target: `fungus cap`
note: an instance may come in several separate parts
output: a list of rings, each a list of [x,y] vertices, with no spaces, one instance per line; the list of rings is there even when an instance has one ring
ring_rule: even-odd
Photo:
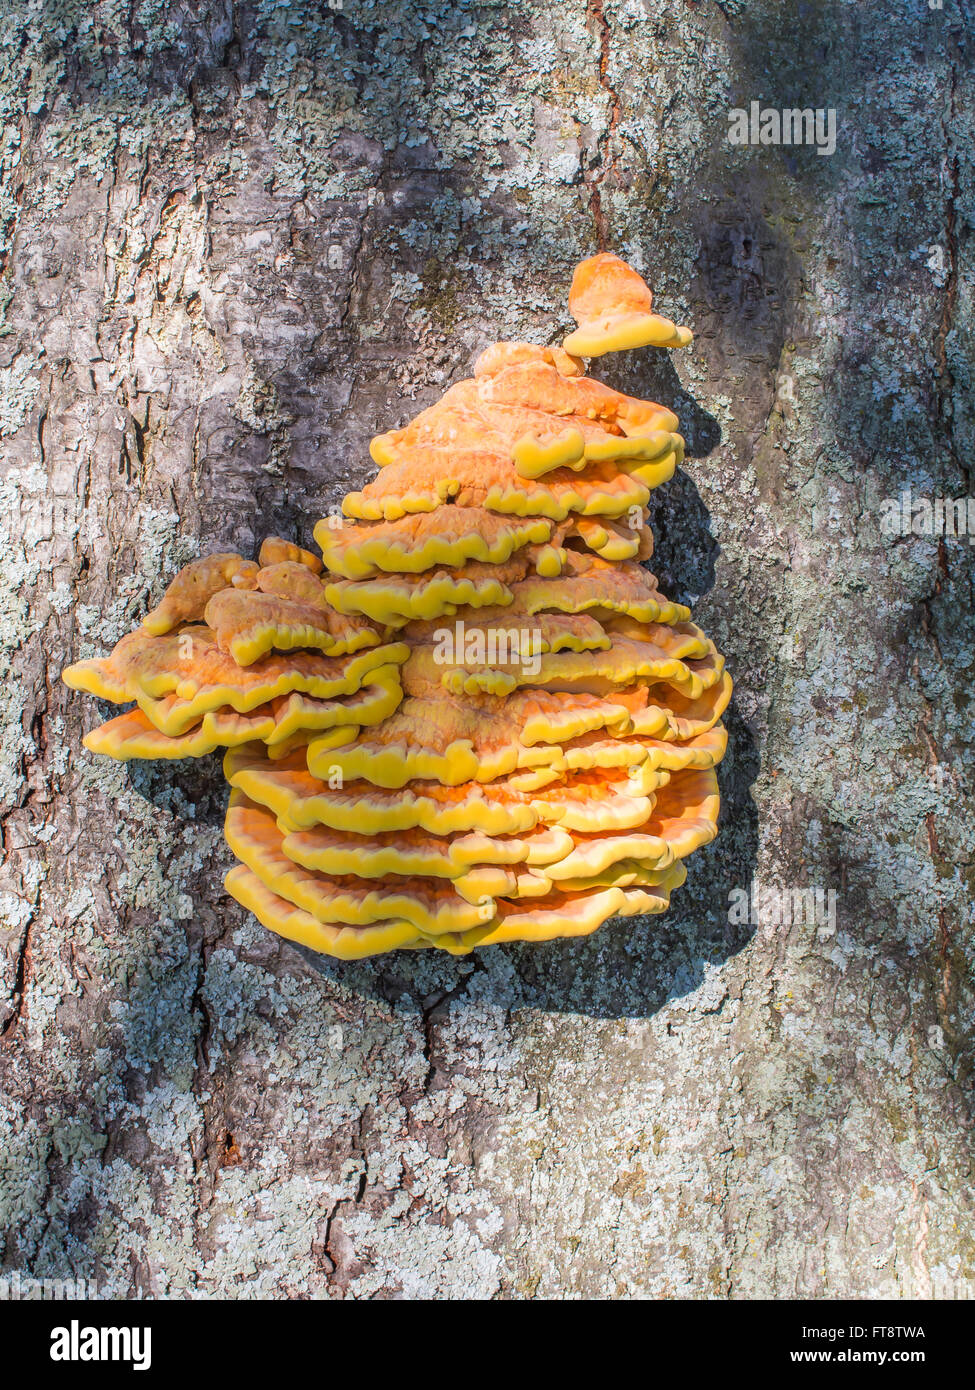
[[[569,298],[569,308],[579,327],[562,342],[565,351],[578,357],[593,357],[640,346],[684,347],[694,338],[689,329],[677,326],[669,320],[652,312],[652,294],[642,277],[617,256],[610,253],[601,253],[579,264],[574,273]]]
[[[246,561],[236,553],[216,553],[193,562],[181,570],[169,585],[159,605],[148,613],[142,622],[146,631],[155,636],[165,634],[184,622],[201,620],[208,600],[215,594],[228,587],[247,589],[255,587],[259,567],[253,561]]]

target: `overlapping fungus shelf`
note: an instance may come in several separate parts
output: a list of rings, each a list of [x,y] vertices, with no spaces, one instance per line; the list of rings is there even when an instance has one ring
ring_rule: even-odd
[[[106,657],[80,661],[63,673],[68,685],[131,708],[89,733],[87,747],[116,758],[184,758],[223,749],[230,796],[225,837],[238,862],[225,879],[229,892],[271,929],[322,952],[351,959],[400,948],[436,947],[458,954],[486,944],[587,934],[610,918],[662,912],[685,876],[684,858],[715,835],[719,798],[714,768],[727,744],[721,720],[732,688],[721,657],[684,608],[664,597],[647,565],[654,546],[644,511],[652,489],[669,480],[684,453],[677,418],[664,407],[624,395],[587,376],[582,358],[644,345],[682,347],[692,335],[653,312],[650,289],[621,259],[604,253],[577,267],[568,303],[578,326],[561,348],[508,341],[488,347],[466,379],[404,427],[376,437],[370,449],[379,474],[314,530],[322,558],[278,537],[265,540],[257,563],[226,552],[195,561],[175,577],[158,607]]]

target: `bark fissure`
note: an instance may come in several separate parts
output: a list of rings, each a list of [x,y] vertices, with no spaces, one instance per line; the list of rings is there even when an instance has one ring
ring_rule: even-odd
[[[596,234],[597,250],[604,251],[610,247],[610,220],[603,198],[604,184],[616,172],[617,156],[614,146],[615,133],[622,117],[622,101],[609,76],[609,71],[612,58],[612,30],[601,0],[587,0],[587,18],[594,27],[599,43],[597,65],[598,83],[607,96],[609,113],[606,127],[597,140],[595,151],[586,162],[586,180],[589,192],[589,206]]]

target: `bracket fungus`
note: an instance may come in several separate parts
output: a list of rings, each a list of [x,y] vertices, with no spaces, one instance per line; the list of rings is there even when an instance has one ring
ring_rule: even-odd
[[[278,537],[264,540],[257,563],[225,552],[193,562],[175,577],[157,608],[105,658],[80,661],[63,672],[67,685],[130,708],[87,735],[87,748],[119,759],[188,757],[222,749],[231,795],[224,833],[237,862],[225,881],[230,893],[272,930],[324,953],[353,959],[395,949],[437,947],[459,955],[481,945],[586,934],[613,917],[662,912],[685,877],[684,858],[714,837],[719,802],[715,770],[727,743],[721,720],[732,688],[721,657],[682,605],[667,600],[646,564],[654,546],[644,510],[651,491],[670,477],[684,454],[676,416],[661,406],[624,395],[588,376],[582,358],[644,345],[683,347],[692,334],[653,312],[651,292],[639,275],[616,256],[599,254],[576,268],[569,303],[578,326],[561,347],[502,341],[481,352],[473,373],[409,423],[372,440],[378,475],[314,529],[322,557]]]

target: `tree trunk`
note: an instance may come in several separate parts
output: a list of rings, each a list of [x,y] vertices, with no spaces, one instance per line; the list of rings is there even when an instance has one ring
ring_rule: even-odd
[[[783,6],[772,0],[608,0],[396,7],[367,0],[162,6],[10,0],[0,21],[3,539],[2,822],[0,1275],[93,1279],[101,1296],[962,1296],[972,1290],[971,1208],[973,576],[970,536],[890,533],[888,500],[972,495],[972,41],[949,2]],[[281,534],[308,544],[314,520],[372,475],[367,439],[430,404],[494,338],[560,339],[572,264],[604,246],[643,271],[663,312],[697,332],[685,352],[624,354],[597,374],[677,409],[689,443],[684,469],[654,500],[658,574],[727,655],[736,681],[720,838],[694,859],[665,919],[608,925],[588,940],[489,949],[465,959],[406,953],[353,965],[302,957],[225,897],[220,763],[113,765],[80,747],[99,711],[58,683],[62,666],[114,644],[189,557]],[[764,107],[836,109],[836,150],[728,143],[729,111]],[[751,882],[823,894],[809,913],[736,910]]]

